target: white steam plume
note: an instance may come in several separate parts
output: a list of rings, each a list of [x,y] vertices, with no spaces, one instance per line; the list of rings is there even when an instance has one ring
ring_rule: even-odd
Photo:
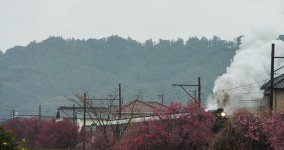
[[[214,94],[214,100],[219,108],[224,108],[226,112],[230,114],[234,108],[238,108],[243,107],[250,108],[259,106],[263,96],[263,92],[260,88],[267,80],[264,79],[269,79],[270,75],[271,57],[271,47],[272,43],[275,43],[275,56],[284,56],[284,42],[277,39],[279,34],[270,28],[259,28],[254,30],[248,35],[244,36],[241,41],[240,49],[236,51],[236,54],[233,59],[230,65],[227,69],[226,73],[218,77],[214,84],[213,92]],[[284,65],[284,59],[280,59],[275,61],[275,69],[276,69]],[[279,74],[283,73],[283,69],[276,72]],[[208,103],[212,103],[212,100]]]

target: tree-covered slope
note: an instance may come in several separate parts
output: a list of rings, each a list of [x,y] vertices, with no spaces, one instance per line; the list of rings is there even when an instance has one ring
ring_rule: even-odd
[[[197,84],[197,77],[201,77],[202,87],[202,98],[205,100],[211,89],[216,78],[224,72],[235,52],[237,46],[234,42],[221,40],[219,37],[213,37],[212,39],[191,37],[186,42],[180,39],[176,40],[160,40],[156,43],[151,40],[141,43],[131,39],[126,39],[116,36],[112,36],[107,38],[99,39],[78,40],[74,39],[63,39],[59,37],[51,37],[41,42],[32,42],[28,45],[24,47],[17,46],[6,51],[6,53],[0,53],[0,113],[5,113],[1,108],[10,109],[16,109],[16,111],[29,113],[27,110],[37,111],[38,105],[49,106],[55,106],[62,105],[62,102],[68,103],[63,96],[69,96],[75,93],[81,93],[86,90],[96,97],[100,97],[111,91],[121,83],[124,88],[123,93],[124,101],[131,100],[140,89],[146,90],[143,99],[150,100],[157,100],[155,97],[163,91],[165,95],[165,101],[169,102],[171,100],[178,99],[186,93],[179,89],[173,92],[172,83]]]

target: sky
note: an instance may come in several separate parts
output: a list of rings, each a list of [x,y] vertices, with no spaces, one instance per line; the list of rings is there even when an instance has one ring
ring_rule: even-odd
[[[238,36],[247,34],[256,27],[269,26],[275,29],[280,34],[284,34],[284,0],[39,0],[0,0],[0,49],[4,52],[8,49],[18,45],[25,46],[32,41],[40,42],[45,39],[51,36],[60,36],[64,38],[86,39],[93,38],[99,39],[113,35],[117,35],[125,38],[130,37],[135,40],[142,42],[150,38],[156,41],[159,39],[174,39],[181,38],[185,40],[192,36],[212,38],[215,35],[226,40],[232,40]]]

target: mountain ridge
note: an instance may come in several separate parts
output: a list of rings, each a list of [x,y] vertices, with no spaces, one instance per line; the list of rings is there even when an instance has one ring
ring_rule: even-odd
[[[145,90],[144,99],[153,100],[158,100],[154,97],[164,91],[168,91],[164,101],[168,102],[174,99],[185,94],[182,90],[177,89],[174,96],[171,92],[173,83],[197,83],[197,77],[201,77],[203,90],[202,95],[203,100],[209,94],[215,80],[220,75],[224,72],[239,45],[237,42],[223,40],[216,36],[211,39],[191,37],[185,42],[181,39],[173,40],[161,40],[154,42],[150,39],[141,43],[130,38],[126,39],[116,36],[112,36],[107,38],[82,40],[72,39],[64,39],[61,37],[50,37],[38,43],[33,41],[26,46],[17,46],[8,50],[4,53],[0,54],[0,99],[3,106],[21,111],[31,110],[33,109],[37,110],[36,106],[46,104],[50,105],[54,108],[58,105],[71,103],[66,100],[57,100],[68,96],[88,90],[97,97],[103,96],[117,87],[120,82],[125,88],[123,92],[124,101],[128,101],[133,99],[139,90]]]

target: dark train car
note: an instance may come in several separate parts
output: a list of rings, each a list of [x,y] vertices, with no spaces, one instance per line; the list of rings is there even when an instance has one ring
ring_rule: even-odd
[[[219,108],[215,110],[210,110],[207,112],[211,112],[215,117],[215,123],[212,129],[213,133],[216,133],[220,131],[227,121],[229,119],[227,118],[223,108]]]

